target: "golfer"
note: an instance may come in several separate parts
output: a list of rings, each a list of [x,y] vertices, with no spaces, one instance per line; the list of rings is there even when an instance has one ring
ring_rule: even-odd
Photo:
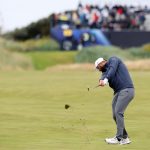
[[[128,134],[125,128],[124,119],[124,113],[128,105],[134,97],[134,86],[128,71],[125,65],[122,61],[122,60],[116,57],[112,57],[107,60],[103,59],[104,58],[99,58],[95,61],[95,65],[96,69],[103,73],[99,81],[99,86],[103,87],[109,83],[109,85],[114,91],[114,95],[112,103],[112,108],[113,118],[116,123],[117,128],[117,132],[115,136],[112,138],[106,138],[105,141],[109,144],[119,144],[124,145],[122,144],[127,144],[131,143],[130,138],[129,140]]]

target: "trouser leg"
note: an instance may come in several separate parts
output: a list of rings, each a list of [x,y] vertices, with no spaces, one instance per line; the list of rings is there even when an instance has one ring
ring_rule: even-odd
[[[112,103],[113,117],[114,121],[115,120],[117,127],[117,132],[116,137],[119,139],[123,138],[127,138],[128,136],[128,134],[125,128],[124,121],[124,112],[131,100],[133,99],[134,95],[134,89],[125,89],[121,91],[115,95]]]

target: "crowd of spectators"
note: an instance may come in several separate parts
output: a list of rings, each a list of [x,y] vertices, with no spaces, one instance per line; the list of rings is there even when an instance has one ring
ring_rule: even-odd
[[[96,6],[90,5],[85,5],[79,4],[77,10],[71,11],[67,11],[63,13],[56,14],[52,14],[51,18],[52,26],[54,26],[58,24],[59,23],[64,23],[64,22],[73,26],[77,28],[87,27],[92,28],[96,28],[104,30],[115,30],[119,31],[125,29],[131,29],[144,30],[144,23],[146,19],[145,15],[149,12],[147,7],[143,7],[127,6],[116,5],[111,7],[106,5],[107,6],[102,7],[102,8],[97,5]]]

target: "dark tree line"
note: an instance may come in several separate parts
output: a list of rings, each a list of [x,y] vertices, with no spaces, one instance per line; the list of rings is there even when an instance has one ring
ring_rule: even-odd
[[[32,39],[40,38],[44,36],[48,36],[50,33],[50,15],[49,17],[42,19],[38,20],[37,22],[33,22],[27,26],[19,29],[18,28],[11,32],[6,33],[4,36],[4,37],[9,38],[16,40],[25,41],[23,40]]]

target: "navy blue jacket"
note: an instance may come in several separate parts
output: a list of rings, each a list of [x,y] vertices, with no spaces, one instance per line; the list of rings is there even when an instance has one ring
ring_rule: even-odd
[[[106,78],[108,79],[109,85],[114,91],[114,93],[116,93],[126,88],[134,88],[134,86],[128,71],[125,65],[124,64],[119,58],[115,57],[111,57],[107,62],[104,67],[104,71],[103,69],[102,74],[101,80],[105,79]]]

